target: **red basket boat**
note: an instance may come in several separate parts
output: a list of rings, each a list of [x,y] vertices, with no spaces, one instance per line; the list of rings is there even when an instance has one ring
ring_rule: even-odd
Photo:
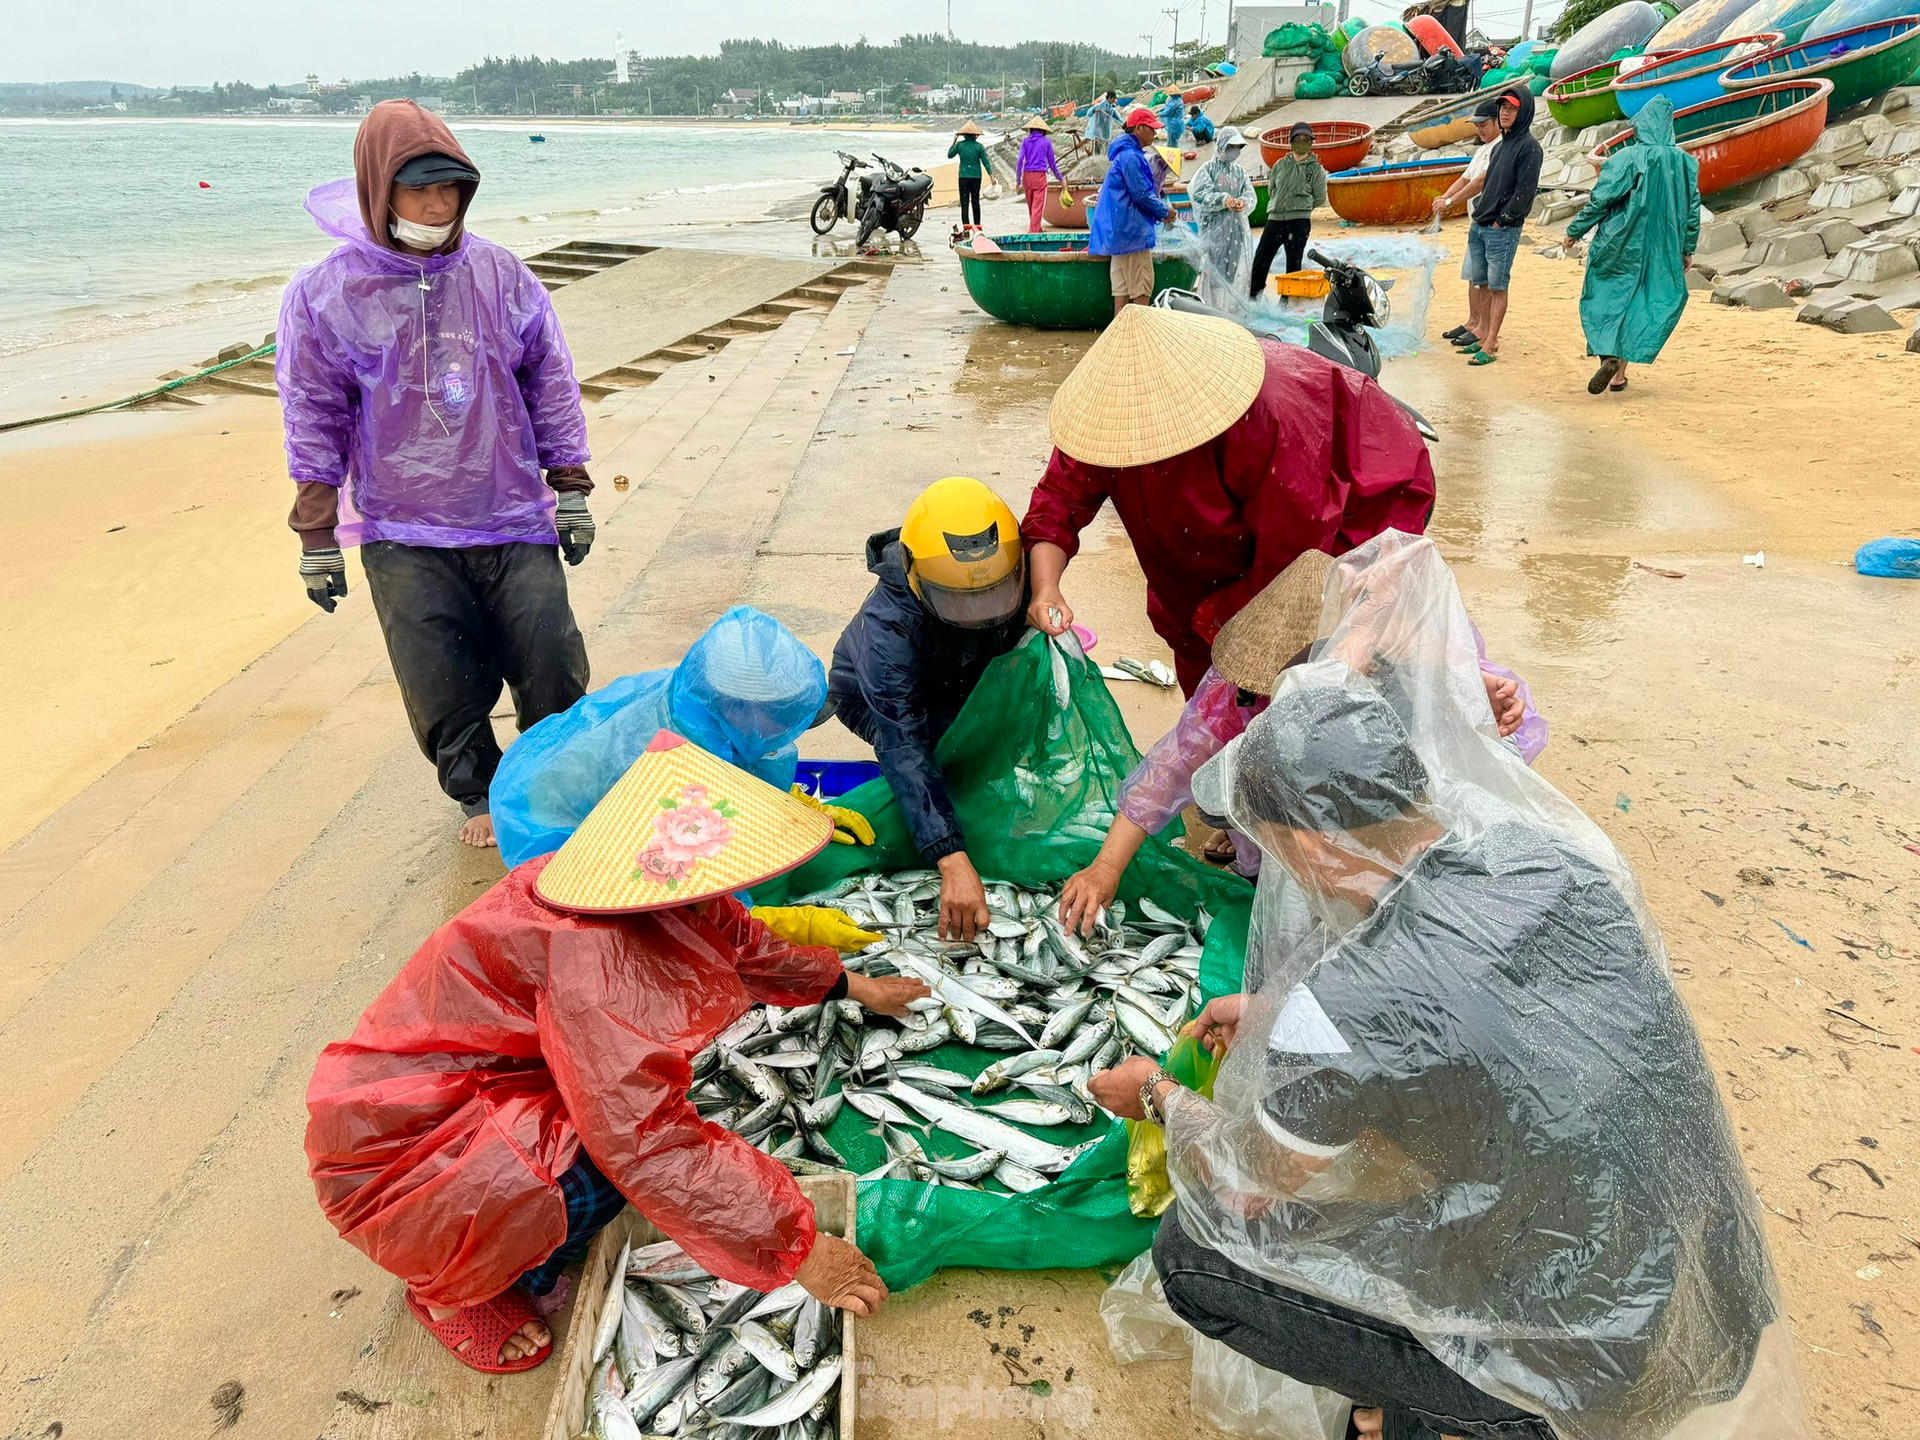
[[[1758,179],[1786,167],[1813,149],[1825,125],[1833,83],[1821,77],[1740,90],[1675,112],[1673,119],[1676,143],[1699,161],[1698,190],[1703,197]],[[1634,142],[1634,131],[1630,129],[1595,148],[1591,158],[1598,164],[1621,147]]]
[[[1359,166],[1366,157],[1372,142],[1374,127],[1355,121],[1332,120],[1312,122],[1314,153],[1329,174]],[[1259,139],[1263,162],[1270,168],[1288,153],[1290,124],[1271,128],[1261,133]]]

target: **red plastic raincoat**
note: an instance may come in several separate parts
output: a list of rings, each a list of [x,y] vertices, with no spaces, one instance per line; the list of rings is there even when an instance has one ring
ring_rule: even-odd
[[[531,889],[548,856],[524,864],[429,938],[364,1015],[351,1038],[323,1049],[308,1091],[307,1156],[322,1209],[341,1235],[404,1281],[423,1304],[466,1307],[497,1295],[564,1242],[567,1216],[557,1181],[583,1147],[632,1204],[714,1275],[765,1291],[789,1282],[816,1238],[812,1210],[783,1166],[726,1130],[698,1119],[688,1099],[691,1057],[756,1002],[795,1006],[820,1000],[843,971],[836,951],[789,944],[723,897],[702,916],[689,907],[615,918],[564,915],[538,901]]]
[[[1148,581],[1148,618],[1174,651],[1181,687],[1191,697],[1209,665],[1211,643],[1219,628],[1304,550],[1317,547],[1337,556],[1388,528],[1423,534],[1433,504],[1434,478],[1430,458],[1414,423],[1375,382],[1299,346],[1263,340],[1267,376],[1249,411],[1213,441],[1155,464],[1110,469],[1082,464],[1056,449],[1032,497],[1021,531],[1027,543],[1050,542],[1075,556],[1081,531],[1111,498]]]

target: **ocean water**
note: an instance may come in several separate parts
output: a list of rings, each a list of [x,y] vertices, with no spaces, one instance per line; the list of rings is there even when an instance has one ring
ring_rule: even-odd
[[[294,271],[332,248],[301,207],[310,187],[350,173],[355,121],[317,119],[176,121],[90,120],[0,122],[0,358],[67,340],[104,338],[206,316],[250,292],[275,292]],[[944,155],[948,137],[912,133],[540,123],[545,144],[529,143],[534,124],[479,123],[452,127],[484,177],[468,219],[473,230],[524,250],[584,230],[615,236],[629,214],[636,229],[697,203],[710,212],[731,197],[743,217],[835,176],[834,148],[862,154],[877,149],[903,164],[927,164]]]

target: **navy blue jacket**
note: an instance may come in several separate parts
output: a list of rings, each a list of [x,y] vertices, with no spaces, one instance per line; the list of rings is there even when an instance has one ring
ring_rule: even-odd
[[[1024,608],[1003,625],[987,629],[964,629],[939,621],[910,589],[896,529],[870,536],[867,547],[868,567],[878,582],[836,644],[829,676],[829,694],[841,723],[871,745],[902,811],[911,836],[928,863],[965,849],[965,839],[934,752],[991,662],[1014,648],[1028,628]]]

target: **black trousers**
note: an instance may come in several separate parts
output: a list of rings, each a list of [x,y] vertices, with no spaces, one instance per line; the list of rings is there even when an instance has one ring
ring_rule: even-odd
[[[981,213],[981,196],[983,177],[960,177],[958,181],[961,225],[969,223],[983,224]]]
[[[370,591],[415,739],[436,768],[441,788],[471,816],[486,811],[488,789],[501,756],[489,718],[504,685],[511,689],[520,730],[569,707],[585,693],[590,673],[584,643],[571,610],[557,546],[527,543],[455,548],[420,547],[379,540],[360,547]]]
[[[1276,252],[1284,245],[1286,258],[1286,274],[1301,269],[1312,222],[1307,218],[1290,220],[1268,220],[1262,228],[1251,271],[1250,296],[1258,298],[1264,290]]]
[[[1170,1307],[1191,1326],[1266,1368],[1348,1397],[1360,1406],[1384,1409],[1383,1440],[1436,1440],[1445,1435],[1474,1440],[1554,1440],[1547,1422],[1483,1393],[1441,1362],[1406,1329],[1282,1286],[1244,1269],[1183,1233],[1175,1207],[1164,1216],[1154,1244],[1154,1262]]]

